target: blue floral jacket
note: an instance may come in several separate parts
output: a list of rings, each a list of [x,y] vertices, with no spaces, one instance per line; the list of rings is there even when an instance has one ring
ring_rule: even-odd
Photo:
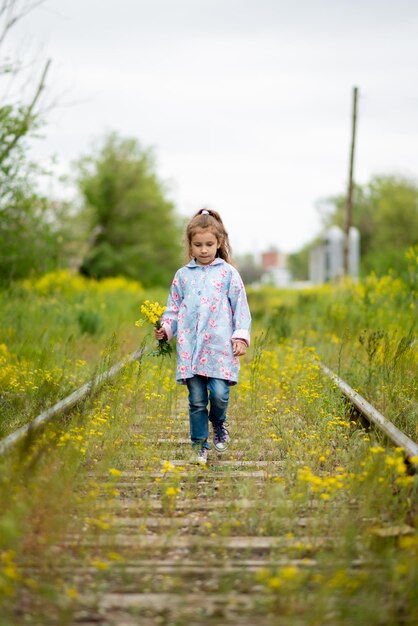
[[[250,340],[251,316],[243,283],[238,271],[231,265],[218,257],[209,265],[199,265],[193,260],[176,272],[171,287],[166,310],[161,320],[169,341],[177,336],[177,360],[176,379],[178,383],[185,383],[187,378],[197,375],[225,379],[231,384],[237,384],[240,364],[239,359],[232,354],[232,339],[243,339],[249,346]]]

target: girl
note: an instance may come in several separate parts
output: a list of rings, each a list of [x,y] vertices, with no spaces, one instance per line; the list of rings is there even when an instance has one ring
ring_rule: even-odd
[[[193,448],[197,453],[196,462],[206,465],[209,446],[208,439],[208,420],[212,423],[214,447],[219,453],[226,450],[230,437],[225,425],[230,387],[238,382],[239,357],[245,354],[250,342],[251,317],[243,283],[237,270],[231,264],[229,236],[217,211],[202,209],[190,221],[186,229],[186,238],[189,262],[175,273],[165,312],[161,319],[162,327],[154,332],[157,340],[177,338],[177,368],[176,379],[178,383],[187,385],[189,394],[190,435]]]

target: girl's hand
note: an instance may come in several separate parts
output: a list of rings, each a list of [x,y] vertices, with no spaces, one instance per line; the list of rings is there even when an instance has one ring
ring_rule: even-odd
[[[154,335],[156,339],[160,341],[161,340],[166,339],[167,341],[167,335],[165,329],[163,328],[158,329],[154,328]]]
[[[245,355],[247,348],[247,344],[243,341],[237,340],[233,340],[232,347],[233,345],[233,355],[236,356],[241,356]]]

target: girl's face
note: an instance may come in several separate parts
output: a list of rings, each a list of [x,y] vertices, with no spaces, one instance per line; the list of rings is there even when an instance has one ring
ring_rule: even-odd
[[[209,265],[215,258],[220,245],[216,236],[208,229],[198,229],[192,236],[190,245],[191,251],[191,255],[195,258],[197,263],[203,265]]]

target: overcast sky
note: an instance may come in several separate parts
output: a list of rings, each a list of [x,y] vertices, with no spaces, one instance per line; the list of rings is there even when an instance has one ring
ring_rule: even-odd
[[[238,253],[263,250],[273,245],[286,252],[296,250],[320,232],[320,220],[315,206],[319,199],[347,190],[352,91],[354,85],[359,87],[359,115],[355,178],[361,185],[377,174],[399,173],[414,178],[418,175],[418,6],[417,0],[47,0],[11,32],[7,49],[52,58],[48,97],[56,97],[61,104],[48,114],[44,137],[34,147],[35,156],[42,160],[57,154],[61,170],[69,170],[71,162],[91,150],[92,142],[111,129],[139,140],[144,147],[154,147],[159,177],[169,185],[169,194],[181,214],[190,215],[203,205],[220,210],[230,234],[233,247]]]

